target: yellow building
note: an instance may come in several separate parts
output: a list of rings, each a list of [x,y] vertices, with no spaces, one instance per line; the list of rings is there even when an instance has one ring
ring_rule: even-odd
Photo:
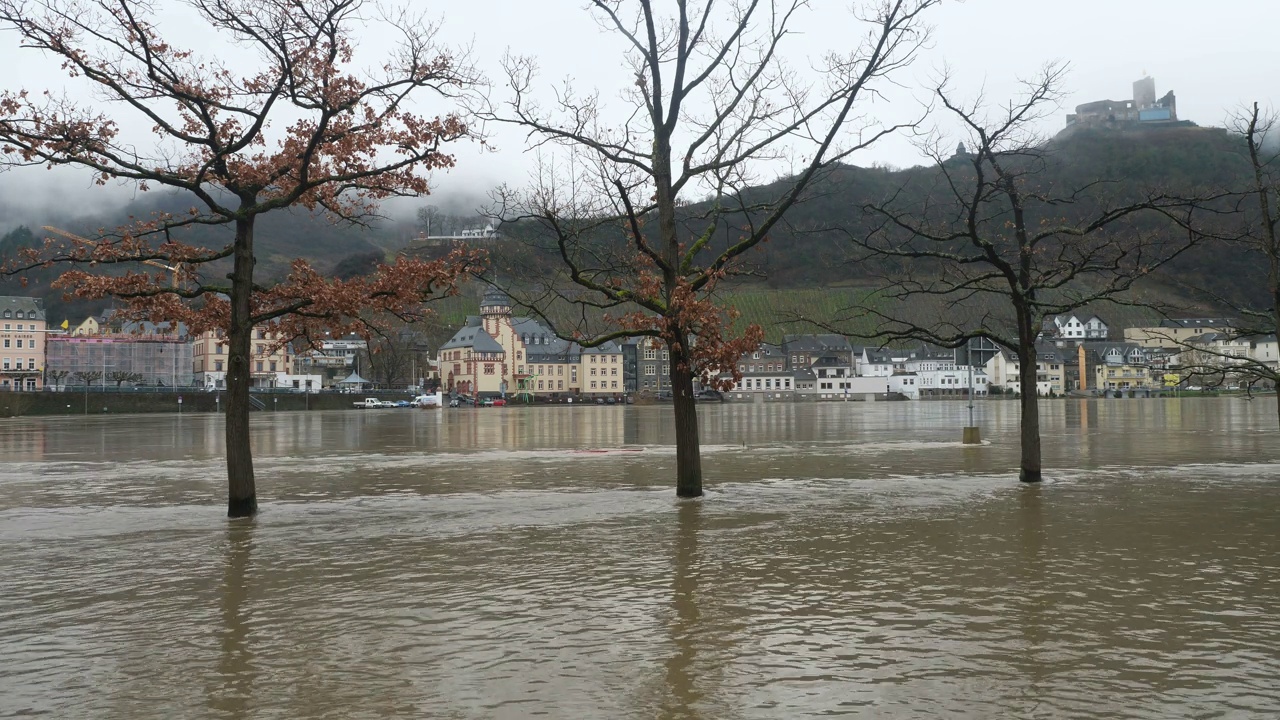
[[[581,395],[599,397],[622,395],[625,391],[622,348],[612,341],[598,348],[585,348],[557,337],[539,322],[530,318],[512,316],[510,299],[500,291],[492,288],[482,299],[479,317],[468,317],[467,324],[440,349],[440,373],[445,390],[480,397],[510,396],[521,394],[546,398],[568,397]]]
[[[71,330],[70,334],[74,336],[92,336],[100,334],[101,330],[100,322],[96,318],[89,316],[83,321]]]
[[[1099,363],[1095,370],[1095,388],[1102,390],[1146,389],[1158,387],[1162,384],[1153,378],[1150,368],[1146,365],[1114,364]]]

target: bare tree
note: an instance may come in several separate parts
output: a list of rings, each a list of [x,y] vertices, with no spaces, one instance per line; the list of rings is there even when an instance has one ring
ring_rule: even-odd
[[[112,371],[107,374],[107,379],[116,383],[117,388],[120,388],[125,382],[136,383],[143,380],[143,375],[137,372],[125,371]]]
[[[87,387],[100,380],[103,378],[103,371],[93,370],[95,371],[76,371],[73,375],[81,384]]]
[[[58,282],[82,298],[126,298],[132,318],[185,322],[194,334],[220,328],[228,338],[226,433],[229,516],[253,515],[257,505],[249,435],[250,337],[255,325],[270,323],[282,342],[364,329],[360,313],[366,308],[401,315],[419,314],[422,301],[447,293],[473,258],[460,252],[438,261],[403,258],[368,277],[334,281],[295,259],[286,278],[274,284],[255,276],[255,223],[262,214],[292,207],[323,211],[337,220],[361,223],[375,215],[379,198],[428,193],[425,172],[453,165],[443,146],[470,134],[460,116],[419,116],[410,105],[418,98],[447,98],[473,81],[464,59],[436,43],[435,27],[412,15],[357,0],[188,0],[205,29],[203,43],[222,36],[230,53],[257,56],[257,67],[242,75],[213,52],[207,58],[173,44],[156,23],[156,4],[142,0],[0,0],[0,27],[16,32],[23,46],[55,57],[75,80],[96,93],[99,103],[79,104],[57,93],[0,93],[0,158],[11,165],[67,165],[89,170],[100,184],[116,178],[143,190],[157,185],[188,195],[194,204],[189,213],[156,216],[93,239],[52,240],[9,271],[19,272],[58,262],[91,268],[68,271]],[[371,24],[397,33],[402,41],[369,73],[354,67],[352,33]],[[183,242],[183,231],[200,226],[224,228],[225,245],[208,249]],[[156,135],[150,148],[123,133],[126,122],[138,122]],[[162,265],[153,272],[141,263]]]
[[[1228,239],[1227,245],[1259,261],[1260,283],[1239,288],[1245,298],[1253,297],[1266,302],[1252,302],[1209,292],[1202,287],[1188,288],[1191,292],[1207,297],[1217,306],[1228,309],[1233,316],[1229,328],[1224,328],[1219,339],[1225,342],[1188,341],[1170,333],[1153,337],[1181,349],[1180,373],[1185,377],[1219,383],[1231,376],[1247,387],[1262,382],[1280,389],[1280,360],[1269,361],[1254,354],[1241,354],[1240,343],[1265,344],[1280,331],[1280,238],[1277,231],[1280,221],[1280,140],[1276,133],[1277,117],[1273,112],[1262,111],[1256,101],[1235,115],[1229,126],[1241,138],[1247,167],[1247,186],[1236,189],[1239,200],[1231,217],[1232,223],[1221,234]]]
[[[522,232],[551,257],[553,269],[537,279],[525,268],[503,286],[514,299],[542,317],[557,335],[589,347],[625,337],[659,338],[670,351],[677,448],[677,495],[691,498],[704,492],[693,381],[722,386],[721,371],[737,375],[736,359],[763,339],[758,326],[732,338],[729,315],[714,300],[718,282],[743,268],[743,257],[766,240],[824,172],[899,127],[873,123],[864,107],[890,81],[888,76],[910,63],[929,34],[921,18],[937,0],[876,0],[857,3],[848,51],[811,60],[820,77],[810,82],[785,64],[783,54],[805,46],[793,27],[809,5],[803,0],[747,0],[732,3],[635,0],[596,0],[589,5],[604,30],[614,36],[634,83],[623,92],[618,124],[610,123],[611,109],[597,93],[579,94],[571,85],[556,89],[548,108],[532,97],[537,65],[531,58],[507,57],[505,78],[510,94],[501,106],[486,105],[480,116],[525,129],[546,154],[532,188],[500,191],[498,215],[513,233]],[[764,173],[786,169],[780,181],[759,189]]]
[[[401,323],[393,326],[388,322],[378,333],[369,339],[363,365],[372,379],[387,388],[417,384],[417,376],[425,372],[427,356],[422,350],[422,341],[413,325]]]
[[[1128,302],[1126,293],[1140,280],[1192,247],[1201,237],[1190,229],[1194,203],[1155,192],[1147,192],[1100,181],[1063,189],[1046,179],[1053,153],[1029,128],[1056,106],[1065,66],[1049,64],[1037,78],[1025,83],[1025,95],[991,112],[980,101],[958,104],[943,81],[936,87],[935,100],[965,129],[971,154],[952,153],[953,144],[935,138],[925,147],[935,167],[910,174],[904,185],[884,201],[865,206],[868,227],[844,231],[860,260],[886,267],[879,306],[859,309],[877,321],[876,336],[920,339],[953,347],[983,336],[1017,353],[1021,424],[1020,480],[1028,483],[1043,479],[1038,411],[1036,340],[1047,317],[1104,302]],[[911,317],[899,308],[915,305],[916,314]]]
[[[56,389],[61,389],[62,384],[65,379],[70,373],[70,371],[64,370],[50,370],[46,372],[46,376]]]

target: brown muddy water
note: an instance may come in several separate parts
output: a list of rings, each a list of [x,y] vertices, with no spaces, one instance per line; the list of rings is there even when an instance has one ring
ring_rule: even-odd
[[[251,522],[224,519],[220,418],[210,415],[0,420],[0,717],[81,718],[799,718],[837,716],[896,718],[1135,718],[1280,716],[1280,440],[1273,399],[1048,401],[1043,419],[1047,483],[1026,487],[1016,483],[1016,405],[995,400],[977,407],[986,445],[966,448],[958,442],[967,411],[959,402],[701,407],[709,494],[700,502],[677,503],[672,490],[673,436],[668,407],[579,407],[259,414],[253,418],[262,515]]]

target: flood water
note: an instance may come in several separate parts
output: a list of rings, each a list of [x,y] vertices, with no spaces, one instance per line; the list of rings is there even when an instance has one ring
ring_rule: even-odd
[[[732,718],[881,717],[1063,718],[1280,717],[1280,441],[1274,400],[1233,399],[1052,401],[1043,408],[1046,477],[1041,487],[1016,483],[1016,405],[992,400],[977,407],[985,445],[961,446],[966,407],[942,402],[701,407],[708,497],[676,503],[670,407],[570,407],[259,414],[253,417],[261,515],[253,521],[225,520],[220,417],[133,416],[0,420],[0,716],[74,718]]]

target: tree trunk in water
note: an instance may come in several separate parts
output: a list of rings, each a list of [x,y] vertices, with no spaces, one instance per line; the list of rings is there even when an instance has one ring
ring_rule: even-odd
[[[699,497],[703,495],[697,410],[693,392],[692,364],[684,347],[680,344],[679,349],[670,346],[670,366],[675,422],[677,453],[677,496],[684,498]]]
[[[1037,353],[1033,344],[1024,341],[1018,352],[1020,388],[1020,411],[1021,449],[1020,478],[1022,482],[1034,483],[1042,480],[1041,448],[1039,428],[1037,381]]]
[[[251,371],[251,305],[253,260],[253,220],[239,220],[236,224],[236,231],[230,314],[228,371],[226,375],[227,397],[225,420],[225,438],[228,480],[228,517],[250,517],[257,512],[256,494],[249,434]]]

